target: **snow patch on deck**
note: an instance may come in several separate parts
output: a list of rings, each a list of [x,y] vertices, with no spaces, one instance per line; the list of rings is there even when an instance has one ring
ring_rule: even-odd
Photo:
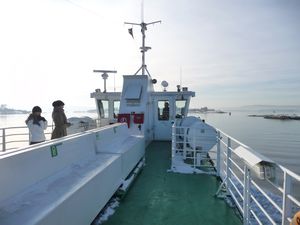
[[[215,174],[214,172],[210,172],[202,170],[192,166],[192,165],[185,163],[183,157],[180,155],[176,155],[172,157],[172,162],[171,169],[167,170],[169,172],[181,173],[186,174]]]
[[[116,198],[112,198],[105,208],[100,214],[98,218],[93,222],[93,225],[99,225],[108,220],[108,218],[114,214],[116,210],[120,203],[120,200],[117,196]]]

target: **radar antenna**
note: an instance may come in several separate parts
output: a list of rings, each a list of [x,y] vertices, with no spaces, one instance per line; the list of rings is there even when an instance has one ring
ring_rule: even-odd
[[[113,70],[93,70],[93,72],[99,72],[103,74],[101,75],[104,81],[104,91],[102,92],[106,93],[106,81],[108,77],[108,73],[117,73],[117,71]]]
[[[145,31],[147,30],[147,26],[152,24],[161,23],[161,20],[148,23],[145,23],[143,19],[143,10],[142,12],[142,22],[140,23],[136,23],[126,22],[123,24],[134,25],[141,26],[142,40],[142,46],[140,47],[142,55],[142,64],[140,68],[138,70],[134,75],[137,75],[140,70],[142,70],[142,75],[145,75],[145,70],[150,77],[152,77],[147,69],[147,65],[145,63],[145,54],[149,49],[150,51],[151,47],[145,46],[145,36],[146,38]]]

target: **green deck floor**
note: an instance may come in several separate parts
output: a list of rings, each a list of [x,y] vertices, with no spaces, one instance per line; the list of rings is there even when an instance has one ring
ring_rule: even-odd
[[[229,208],[224,201],[213,196],[218,188],[219,183],[214,176],[204,175],[181,174],[166,172],[170,168],[171,146],[171,142],[152,142],[146,150],[146,164],[141,173],[126,195],[121,201],[120,205],[109,219],[102,224],[107,225],[199,225],[201,224],[206,225],[228,225],[243,224],[235,214],[233,209]]]

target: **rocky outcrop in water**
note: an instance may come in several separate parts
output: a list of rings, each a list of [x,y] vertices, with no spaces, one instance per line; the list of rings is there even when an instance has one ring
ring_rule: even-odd
[[[266,119],[271,119],[286,120],[300,120],[300,116],[296,115],[289,115],[283,114],[280,114],[276,115],[247,115],[250,117],[262,117]]]

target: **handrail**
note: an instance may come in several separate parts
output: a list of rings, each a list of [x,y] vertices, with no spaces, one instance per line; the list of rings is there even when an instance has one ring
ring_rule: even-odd
[[[246,215],[245,209],[253,215],[249,216],[246,220],[244,217],[244,224],[251,224],[255,218],[259,224],[264,224],[268,223],[285,225],[290,223],[292,217],[295,210],[300,208],[300,204],[296,197],[291,194],[292,179],[294,183],[293,185],[299,188],[300,186],[300,176],[286,168],[281,165],[275,164],[275,166],[279,168],[278,174],[283,173],[282,180],[283,178],[283,184],[287,183],[286,188],[282,187],[278,187],[278,184],[272,183],[272,188],[266,188],[267,185],[263,182],[268,183],[272,181],[268,180],[259,182],[263,184],[259,184],[253,180],[259,180],[254,173],[250,172],[250,176],[251,184],[246,192],[249,192],[252,200],[247,208],[243,209],[242,215]],[[218,129],[217,130],[222,136],[217,140],[222,143],[224,149],[228,148],[226,141],[223,139],[230,139],[236,146],[241,146],[254,152],[256,152],[248,146],[235,139]],[[254,169],[244,162],[244,166],[250,169],[250,171]],[[223,175],[223,179],[227,176],[225,168]],[[281,214],[281,218],[277,218],[274,214]],[[240,177],[239,181],[243,181],[243,174],[240,174],[241,179]],[[264,198],[264,207],[261,207],[261,202]],[[278,205],[273,198],[282,203]],[[230,169],[230,173],[234,173],[234,169]],[[235,192],[229,191],[232,195]],[[239,176],[234,176],[236,180]],[[274,194],[278,192],[282,195]],[[234,160],[232,157],[231,159],[232,163]],[[255,208],[255,202],[258,205]],[[231,189],[230,186],[225,188]],[[224,154],[227,151],[223,150]],[[261,216],[261,213],[266,216]],[[269,207],[272,210],[268,210]],[[234,150],[232,147],[233,152],[234,154]],[[265,206],[267,203],[268,207]]]
[[[25,146],[30,143],[29,142],[29,131],[27,126],[15,126],[11,127],[4,127],[0,128],[0,139],[1,137],[0,146],[0,152],[4,152],[8,150],[12,150]],[[85,125],[87,124],[80,125],[81,130],[76,132],[84,131],[95,128],[95,126],[98,127],[101,125],[96,118],[95,123],[96,124],[88,124],[88,126]],[[46,130],[45,132],[46,140],[50,140],[51,130],[53,127],[52,125],[48,125]]]
[[[4,152],[8,150],[13,150],[19,147],[24,146],[29,143],[29,131],[27,126],[15,126],[11,127],[4,127],[0,128],[0,137],[2,140],[2,142],[0,142],[0,146],[2,146],[2,150],[1,148],[0,151]],[[51,133],[46,131],[53,126],[49,125],[48,124],[45,134],[47,138]],[[8,148],[8,144],[12,146]],[[18,137],[19,138],[14,138],[14,137]],[[21,143],[21,145],[19,144],[16,143]]]
[[[251,166],[245,160],[235,153],[235,149],[240,146],[259,156],[253,149],[230,136],[219,129],[216,129],[217,144],[209,154],[212,161],[216,163],[215,168],[218,172],[214,173],[222,179],[222,183],[218,191],[221,190],[221,186],[225,186],[227,194],[231,195],[233,203],[235,204],[243,217],[243,224],[275,224],[288,225],[295,212],[300,210],[300,193],[294,192],[300,189],[300,176],[281,165],[274,163],[265,165],[261,164],[256,167]],[[187,127],[179,126],[174,123],[172,131],[172,160],[181,155],[185,155],[184,151],[196,152],[196,149],[192,149],[192,143],[196,140],[191,140],[191,136],[187,138],[187,129],[198,129],[194,127]],[[197,130],[193,131],[195,138],[201,136],[201,130]],[[192,163],[190,166],[196,169],[202,169],[202,167]],[[259,170],[259,176],[255,173],[258,168],[263,170]],[[191,158],[196,157],[196,154],[193,154],[188,157]],[[263,172],[265,180],[260,174]],[[189,149],[184,150],[187,145]],[[268,159],[266,156],[264,159]]]

